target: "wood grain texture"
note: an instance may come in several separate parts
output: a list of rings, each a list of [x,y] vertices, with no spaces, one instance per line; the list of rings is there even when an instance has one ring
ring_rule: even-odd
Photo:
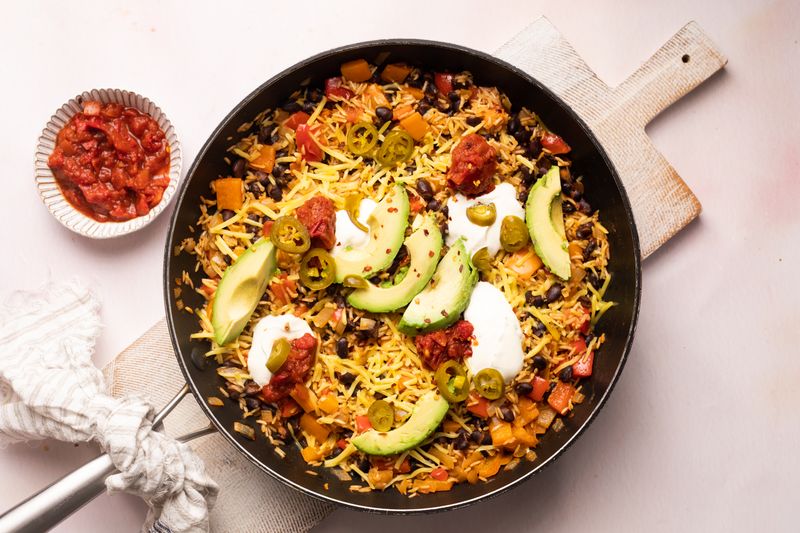
[[[552,24],[543,16],[500,48],[495,55],[526,71],[560,96],[584,120],[600,141],[618,172],[630,199],[637,225],[643,258],[649,255],[700,214],[700,202],[665,158],[657,150],[643,129],[657,115],[723,67],[728,61],[694,21],[687,24],[626,80],[614,89],[602,82]]]

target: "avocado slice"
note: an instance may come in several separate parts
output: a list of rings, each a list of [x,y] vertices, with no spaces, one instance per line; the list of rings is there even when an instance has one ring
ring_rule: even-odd
[[[363,277],[370,277],[386,269],[391,265],[403,242],[406,228],[408,224],[409,204],[407,193],[402,185],[396,185],[377,205],[366,222],[369,227],[370,237],[368,244],[358,248],[335,251],[333,255],[336,267],[336,281],[341,283],[347,275],[355,275]]]
[[[429,284],[413,299],[406,309],[398,325],[399,330],[410,335],[444,328],[455,322],[467,306],[473,289],[478,280],[478,274],[465,247],[464,240],[459,238],[441,260]]]
[[[352,438],[351,443],[358,449],[368,454],[383,456],[399,453],[417,446],[433,433],[442,421],[449,408],[449,403],[435,392],[430,391],[419,398],[410,417],[400,426],[388,432],[380,432],[370,429]]]
[[[561,202],[561,192],[560,173],[558,167],[554,166],[531,188],[526,204],[526,223],[537,254],[549,270],[564,280],[569,280],[571,273],[571,266],[564,226]]]
[[[259,302],[276,267],[274,245],[268,240],[262,238],[240,255],[225,271],[218,285],[214,298],[212,310],[212,323],[215,341],[221,346],[229,343],[239,336]]]
[[[421,224],[404,242],[409,254],[410,260],[407,274],[395,285],[387,287],[381,287],[371,283],[364,289],[358,289],[349,295],[348,301],[351,306],[373,312],[388,312],[396,310],[408,304],[425,286],[433,275],[439,260],[443,241],[441,232],[433,215],[429,214],[423,220]]]

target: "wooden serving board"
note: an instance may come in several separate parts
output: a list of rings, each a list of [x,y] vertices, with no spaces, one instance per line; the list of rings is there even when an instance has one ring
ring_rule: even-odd
[[[695,22],[688,23],[627,79],[617,87],[610,87],[601,81],[548,19],[541,17],[501,47],[495,55],[524,70],[560,96],[589,126],[605,149],[623,182],[631,203],[639,235],[642,255],[647,257],[699,215],[701,208],[700,202],[669,163],[657,150],[645,132],[645,127],[657,115],[726,65],[727,60]]]

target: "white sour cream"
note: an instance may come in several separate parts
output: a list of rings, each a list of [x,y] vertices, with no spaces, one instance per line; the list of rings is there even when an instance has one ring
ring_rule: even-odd
[[[500,249],[500,230],[503,219],[507,216],[516,216],[524,220],[525,216],[523,207],[517,199],[517,192],[513,185],[506,183],[500,183],[490,193],[470,199],[460,194],[453,195],[447,202],[449,214],[447,244],[451,247],[461,236],[466,239],[465,246],[471,256],[481,248],[486,247],[491,256],[496,255]],[[480,226],[473,223],[468,219],[466,212],[467,208],[479,203],[483,204],[494,203],[496,211],[496,221],[490,226]]]
[[[257,384],[262,387],[269,383],[272,375],[266,365],[271,353],[273,345],[279,338],[285,338],[290,341],[299,338],[308,333],[314,335],[307,321],[290,314],[276,316],[266,316],[259,321],[254,329],[253,339],[247,360],[249,374]]]
[[[473,325],[475,341],[471,357],[466,358],[466,363],[473,375],[485,368],[493,368],[499,371],[506,382],[513,380],[523,367],[524,354],[522,349],[523,335],[519,322],[512,308],[501,291],[488,282],[478,282],[471,296],[470,302],[463,317]]]
[[[333,252],[334,256],[339,251],[352,248],[358,248],[365,245],[369,239],[369,232],[364,232],[352,223],[346,210],[336,210],[335,232],[336,242]],[[367,220],[378,204],[371,199],[363,199],[359,205],[359,213],[358,220],[367,227]]]

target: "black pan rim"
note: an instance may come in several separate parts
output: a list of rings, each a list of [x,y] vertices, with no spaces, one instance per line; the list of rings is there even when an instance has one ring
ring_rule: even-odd
[[[641,255],[639,239],[629,198],[616,169],[596,136],[575,111],[558,96],[529,74],[514,66],[489,54],[460,45],[430,40],[402,38],[389,38],[361,42],[333,48],[302,60],[276,74],[249,93],[226,115],[213,131],[199,150],[178,189],[175,208],[170,219],[165,247],[163,268],[165,313],[171,342],[182,373],[203,413],[223,436],[254,465],[273,478],[315,499],[360,511],[386,515],[411,515],[456,510],[497,496],[531,478],[556,461],[586,430],[594,421],[618,382],[630,353],[639,316],[641,293]],[[619,190],[632,238],[634,277],[632,316],[621,358],[605,392],[598,400],[584,422],[562,446],[535,468],[505,485],[473,498],[455,503],[433,507],[403,509],[361,505],[341,500],[303,486],[281,476],[264,465],[241,445],[229,429],[219,422],[209,406],[198,397],[197,387],[192,378],[179,346],[170,303],[171,292],[169,270],[179,210],[190,181],[200,161],[226,124],[245,106],[261,92],[281,78],[303,68],[318,60],[367,47],[398,46],[422,46],[447,49],[469,55],[473,55],[511,71],[521,77],[556,101],[581,128],[590,140],[608,168],[615,183]]]

